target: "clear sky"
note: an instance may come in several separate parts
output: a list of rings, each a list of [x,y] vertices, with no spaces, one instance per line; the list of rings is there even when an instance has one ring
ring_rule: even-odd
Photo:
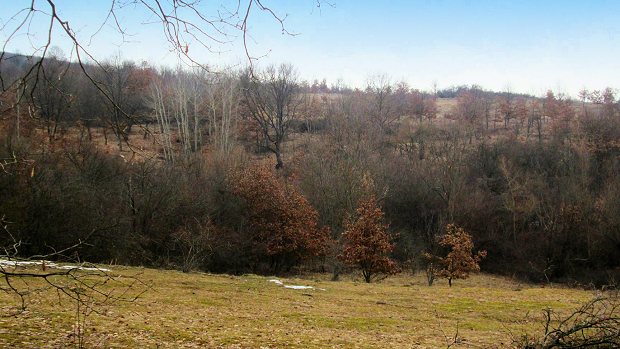
[[[264,13],[255,12],[250,19],[251,51],[254,56],[268,55],[260,60],[260,64],[287,62],[296,66],[302,78],[310,80],[326,78],[330,84],[340,78],[347,84],[362,87],[370,75],[387,74],[394,81],[402,80],[417,88],[430,89],[435,82],[439,88],[462,84],[478,84],[488,89],[530,93],[541,96],[547,88],[575,95],[580,88],[601,89],[607,86],[620,88],[620,1],[616,0],[520,0],[516,1],[456,0],[419,0],[330,0],[317,10],[314,0],[262,0],[280,14],[288,14],[285,24],[288,30],[300,34],[293,36],[282,35],[278,23]],[[130,36],[125,44],[109,24],[96,36],[88,48],[98,58],[103,59],[121,53],[124,58],[140,61],[146,60],[155,65],[176,65],[178,61],[163,38],[160,25],[146,24],[154,19],[142,7],[128,6],[119,11],[119,19]],[[79,37],[87,40],[99,27],[107,12],[110,0],[56,0],[59,11],[78,32]],[[224,53],[210,53],[191,42],[189,50],[197,60],[213,65],[246,64],[238,37],[229,44],[216,44],[213,48]],[[31,24],[32,37],[20,35],[6,49],[28,54],[33,44],[44,36],[45,14],[39,14]],[[0,33],[0,42],[5,42],[10,26],[10,17],[19,9],[29,4],[31,0],[0,0],[0,18],[7,26]],[[202,6],[207,13],[234,6],[235,0],[208,0]],[[55,44],[69,54],[69,49],[59,35]],[[46,9],[46,1],[36,0],[37,7]]]

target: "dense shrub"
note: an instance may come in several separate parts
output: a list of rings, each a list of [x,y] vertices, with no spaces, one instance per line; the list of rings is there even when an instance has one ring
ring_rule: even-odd
[[[329,230],[318,226],[318,213],[309,203],[293,186],[278,179],[274,170],[263,166],[255,166],[243,170],[232,176],[231,186],[234,194],[245,201],[248,226],[253,244],[252,253],[259,262],[265,257],[269,258],[270,270],[276,273],[287,271],[307,258],[325,255],[329,242]]]
[[[344,225],[344,232],[342,237],[344,241],[343,250],[339,257],[348,266],[360,269],[364,278],[365,282],[369,283],[374,279],[394,274],[400,271],[396,262],[388,256],[395,248],[387,231],[388,227],[383,221],[383,212],[378,206],[374,195],[368,195],[361,199],[356,210],[356,215],[348,219]]]

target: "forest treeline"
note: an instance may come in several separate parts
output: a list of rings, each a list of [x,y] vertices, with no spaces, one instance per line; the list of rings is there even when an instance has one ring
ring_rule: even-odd
[[[365,90],[300,81],[294,68],[286,65],[251,70],[212,73],[197,69],[163,69],[114,58],[101,66],[69,64],[60,54],[48,56],[43,65],[23,78],[32,65],[22,56],[4,62],[0,72],[2,77],[0,155],[0,212],[5,230],[2,246],[18,243],[21,256],[39,255],[83,242],[73,254],[81,260],[235,273],[281,273],[312,269],[339,273],[347,267],[342,261],[343,233],[355,217],[359,203],[371,195],[381,210],[393,248],[386,249],[402,269],[425,269],[424,255],[442,250],[439,240],[449,226],[458,226],[471,234],[476,249],[488,251],[481,270],[533,280],[608,284],[620,277],[620,107],[612,89],[581,92],[578,101],[551,92],[539,97],[485,91],[473,85],[433,92],[420,91],[380,76],[371,78]]]

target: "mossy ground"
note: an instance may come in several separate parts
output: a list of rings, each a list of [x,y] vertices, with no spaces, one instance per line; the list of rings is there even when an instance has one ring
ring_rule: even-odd
[[[444,348],[457,332],[462,347],[511,347],[512,340],[526,333],[533,335],[541,331],[542,309],[549,307],[561,313],[570,311],[593,296],[592,292],[567,288],[520,284],[503,278],[486,275],[475,275],[467,280],[457,280],[451,289],[443,279],[431,287],[426,286],[424,275],[401,275],[368,285],[352,277],[332,283],[327,275],[310,275],[300,279],[281,279],[287,284],[310,285],[324,290],[292,290],[267,282],[270,278],[251,275],[241,276],[214,275],[199,273],[186,274],[174,271],[116,267],[113,273],[134,275],[140,273],[139,278],[152,287],[136,301],[129,303],[118,303],[105,309],[105,315],[93,313],[87,317],[83,338],[87,347],[124,348],[176,348],[180,347],[235,348]],[[0,318],[0,347],[70,347],[75,345],[74,329],[76,309],[70,301],[64,300],[60,305],[57,293],[40,293],[29,301],[27,311],[17,316]],[[18,304],[10,294],[1,293],[0,307],[7,311]]]

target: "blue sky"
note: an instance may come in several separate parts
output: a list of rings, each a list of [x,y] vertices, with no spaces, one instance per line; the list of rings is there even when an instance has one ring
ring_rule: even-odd
[[[592,0],[588,1],[552,0],[489,1],[481,0],[392,1],[330,0],[334,7],[324,4],[319,11],[312,0],[264,1],[282,14],[289,14],[285,22],[288,30],[300,34],[295,36],[282,35],[278,23],[264,13],[255,12],[250,20],[251,52],[257,56],[268,54],[258,62],[264,64],[286,62],[294,64],[302,77],[309,80],[326,78],[330,83],[340,78],[349,85],[362,86],[371,75],[386,74],[396,81],[404,80],[414,87],[428,90],[436,83],[439,88],[461,84],[477,84],[489,89],[531,93],[539,96],[550,89],[575,95],[580,88],[599,89],[607,86],[620,87],[620,1]],[[132,35],[125,44],[111,27],[105,27],[88,48],[98,58],[106,58],[120,52],[125,59],[146,60],[155,65],[175,65],[179,62],[161,36],[161,28],[153,24],[143,24],[151,19],[142,8],[128,7],[119,12],[121,20]],[[109,0],[57,0],[57,5],[62,15],[77,29],[80,36],[87,39],[99,27],[109,5]],[[245,63],[240,39],[228,44],[215,46],[219,54],[210,53],[191,43],[190,50],[199,61],[218,66]],[[0,0],[0,17],[5,24],[16,10],[26,5],[31,0]],[[32,46],[23,34],[8,47],[26,54]],[[46,16],[40,14],[33,22],[31,29],[39,39],[45,34],[42,25]],[[207,12],[220,8],[213,4],[234,5],[234,0],[204,1],[204,7]],[[56,44],[68,53],[69,49],[59,35]],[[7,29],[0,33],[0,41],[5,41]],[[37,0],[38,7],[45,8],[45,1]]]

